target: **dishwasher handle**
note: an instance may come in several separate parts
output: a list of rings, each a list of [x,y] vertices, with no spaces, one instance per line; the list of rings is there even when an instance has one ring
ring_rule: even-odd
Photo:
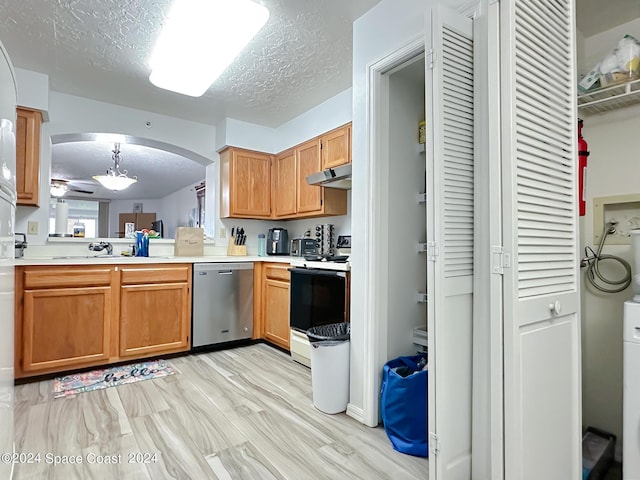
[[[233,274],[233,270],[221,270],[223,271],[218,271],[218,274],[221,275],[231,275]]]

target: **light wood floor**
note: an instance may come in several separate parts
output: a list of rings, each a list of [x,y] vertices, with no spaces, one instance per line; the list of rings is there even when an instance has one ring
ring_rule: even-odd
[[[382,428],[368,428],[343,414],[325,415],[312,406],[310,371],[279,351],[262,344],[234,349],[171,359],[170,363],[180,372],[176,375],[80,394],[75,397],[52,399],[52,380],[16,386],[15,433],[16,451],[41,453],[41,464],[16,465],[15,479],[119,479],[293,479],[297,480],[316,479],[424,479],[428,477],[428,460],[405,455],[394,451]],[[54,466],[46,463],[45,453],[62,456],[81,456],[82,464]],[[156,463],[129,463],[130,453],[156,453]],[[87,463],[107,455],[120,463],[109,465]]]

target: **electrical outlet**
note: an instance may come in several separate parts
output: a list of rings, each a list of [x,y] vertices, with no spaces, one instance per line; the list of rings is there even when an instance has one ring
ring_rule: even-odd
[[[33,235],[37,235],[38,233],[38,222],[36,221],[28,221],[28,234]]]
[[[221,228],[220,226],[220,238],[226,238],[226,229],[223,225]]]

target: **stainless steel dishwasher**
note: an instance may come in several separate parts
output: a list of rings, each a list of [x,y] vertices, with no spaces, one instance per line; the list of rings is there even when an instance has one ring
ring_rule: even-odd
[[[245,263],[195,263],[193,271],[193,310],[192,348],[200,347],[251,338],[253,333],[253,262]]]

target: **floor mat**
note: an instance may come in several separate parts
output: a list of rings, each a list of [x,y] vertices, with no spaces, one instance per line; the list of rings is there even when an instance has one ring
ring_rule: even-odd
[[[53,394],[54,398],[59,398],[78,394],[83,392],[101,389],[165,376],[177,373],[165,360],[156,360],[145,362],[118,366],[110,368],[69,375],[55,378],[54,383]]]

